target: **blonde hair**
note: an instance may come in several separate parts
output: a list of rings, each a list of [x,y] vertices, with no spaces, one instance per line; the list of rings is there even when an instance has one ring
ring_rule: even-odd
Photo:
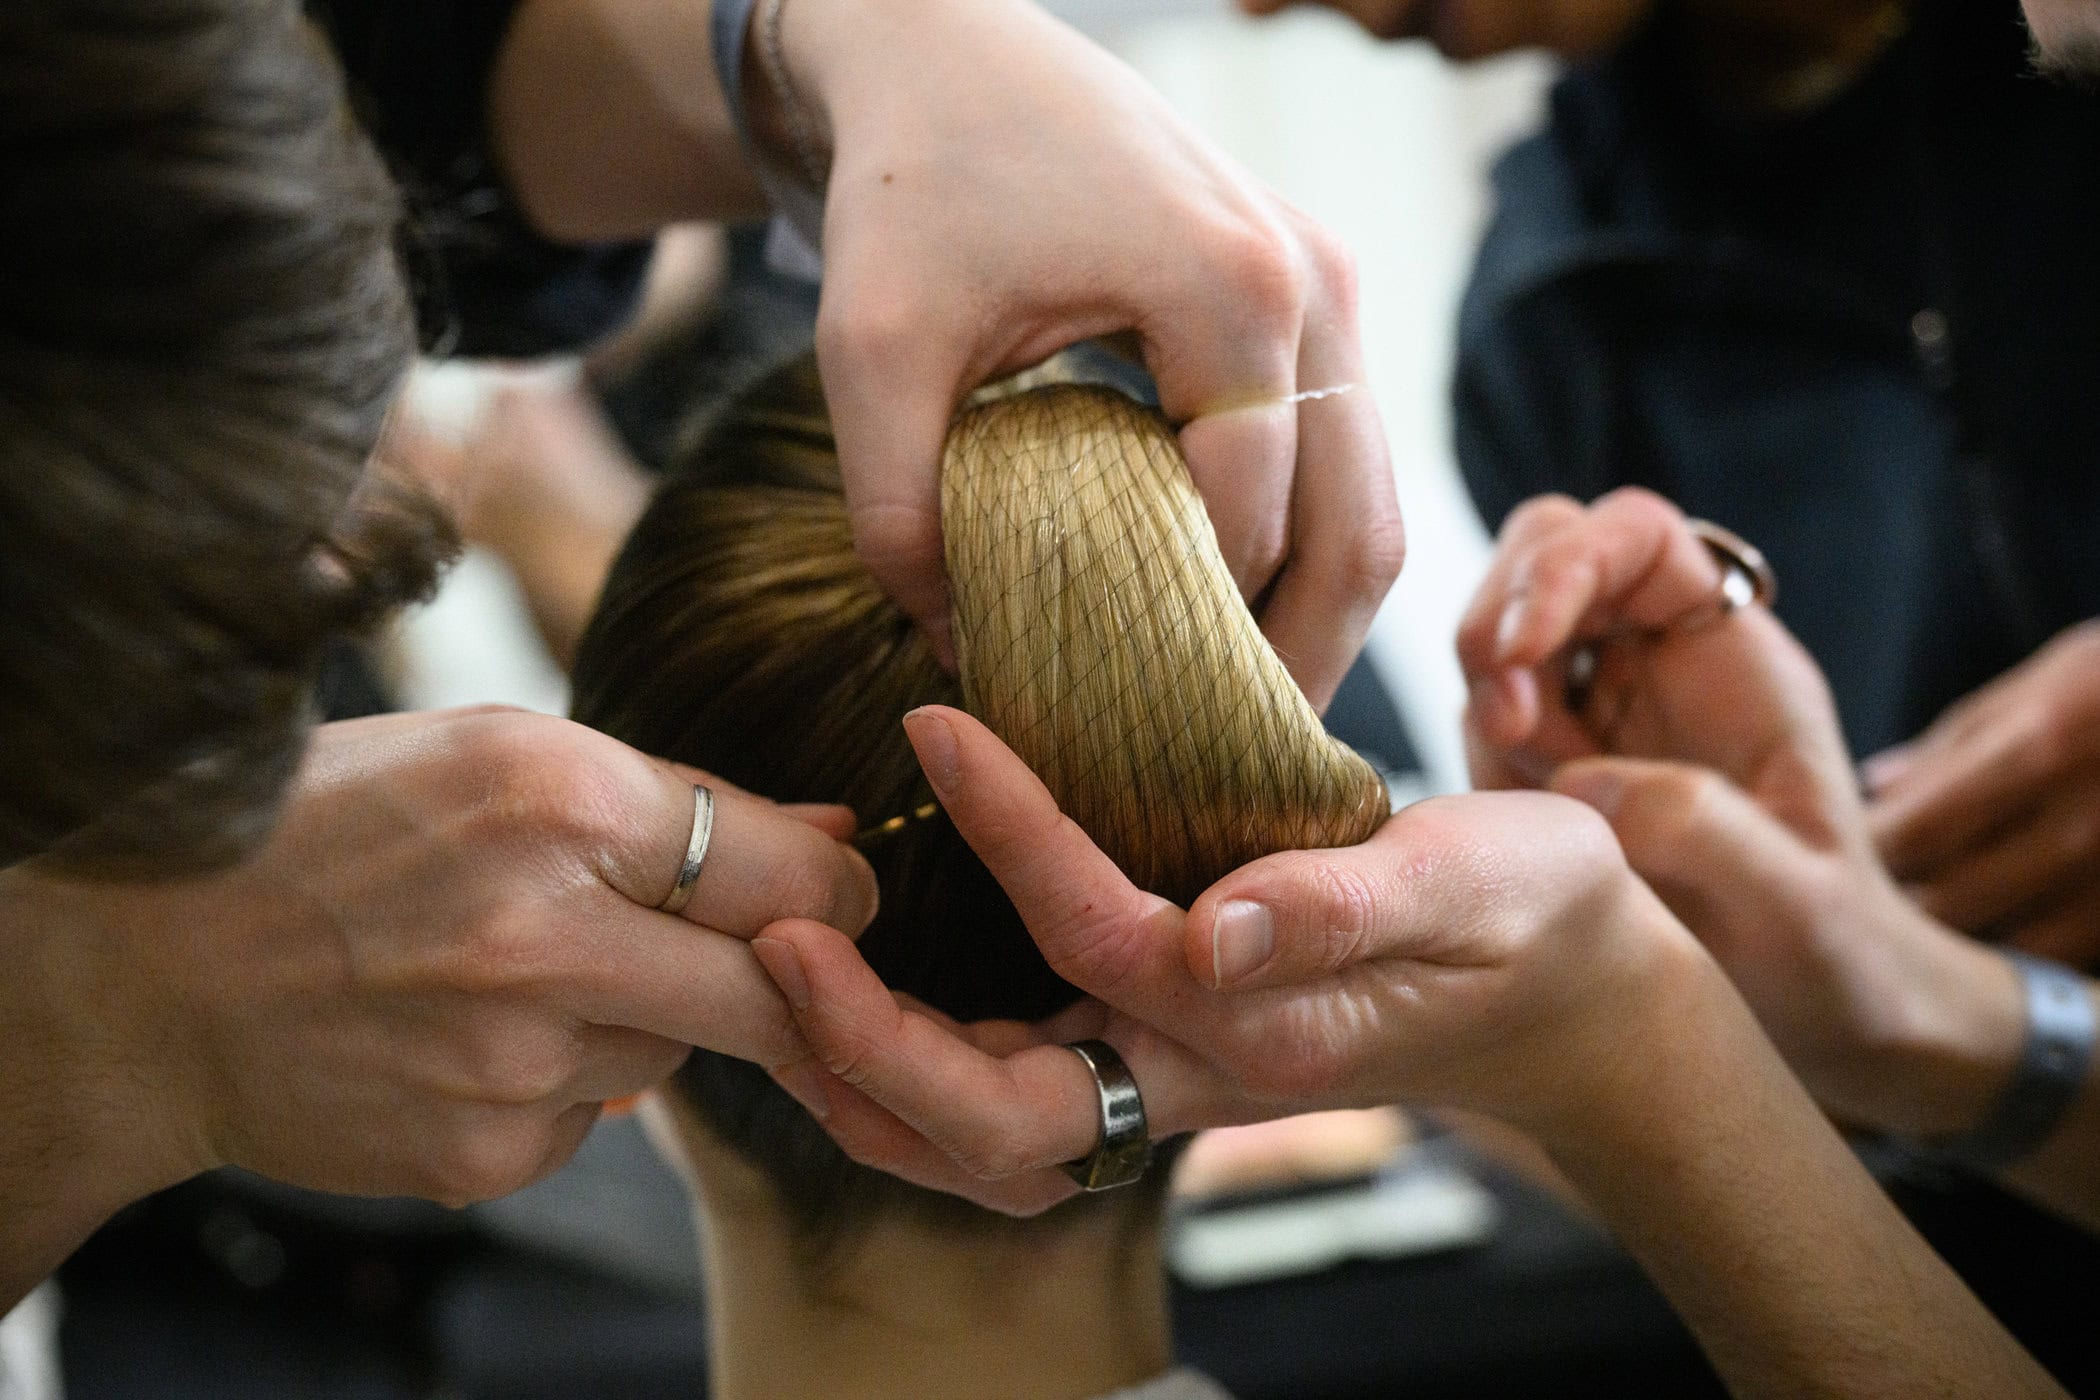
[[[959,666],[966,705],[1038,772],[1064,809],[1136,884],[1184,903],[1233,868],[1276,850],[1348,845],[1367,839],[1389,812],[1386,788],[1371,764],[1329,735],[1242,603],[1171,429],[1159,415],[1108,388],[1062,384],[997,399],[969,410],[952,428],[943,460],[942,509]]]
[[[959,685],[855,557],[829,425],[814,365],[806,359],[773,376],[734,407],[654,500],[614,566],[575,663],[575,716],[646,751],[693,764],[777,800],[844,802],[882,836],[862,843],[881,885],[880,911],[857,945],[884,982],[960,1019],[1046,1017],[1080,995],[1047,966],[1007,898],[943,815],[897,822],[933,799],[899,725],[905,712],[925,703],[967,704],[1039,771],[1070,815],[1143,886],[1183,899],[1235,865],[1272,850],[1360,841],[1386,816],[1385,790],[1370,765],[1328,738],[1240,602],[1168,428],[1154,413],[1107,389],[1057,386],[975,406],[953,428],[944,465],[944,511],[963,676]],[[842,1232],[880,1212],[909,1208],[952,1225],[991,1228],[985,1212],[857,1166],[755,1065],[696,1051],[677,1082],[709,1129],[767,1174],[811,1259],[821,1261]],[[1157,1185],[1126,1199],[1157,1203]]]

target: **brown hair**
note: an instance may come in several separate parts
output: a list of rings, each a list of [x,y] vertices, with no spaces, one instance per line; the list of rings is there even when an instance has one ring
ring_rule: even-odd
[[[0,13],[0,374],[0,866],[42,851],[101,874],[188,869],[235,857],[261,836],[302,749],[312,680],[325,646],[427,588],[451,541],[440,512],[408,482],[365,469],[413,349],[411,316],[394,250],[397,201],[377,158],[348,118],[339,72],[293,0],[10,0]]]
[[[963,678],[958,685],[854,555],[828,419],[813,363],[805,359],[764,383],[726,418],[647,510],[613,569],[575,664],[575,717],[647,751],[695,764],[780,801],[844,801],[871,828],[933,801],[899,724],[913,706],[965,700],[1042,772],[1067,812],[1150,888],[1185,896],[1241,861],[1284,846],[1341,844],[1366,838],[1387,812],[1383,786],[1368,764],[1327,738],[1238,600],[1169,432],[1155,415],[1110,390],[1059,386],[972,409],[950,434],[944,504]],[[881,882],[880,911],[858,947],[888,984],[959,1018],[1042,1018],[1079,996],[1047,966],[1009,901],[943,816],[902,821],[862,844]],[[857,1166],[756,1066],[696,1051],[678,1083],[704,1121],[772,1181],[811,1259],[876,1211],[910,1209],[988,1228],[985,1212]],[[1127,1199],[1157,1203],[1159,1182]]]

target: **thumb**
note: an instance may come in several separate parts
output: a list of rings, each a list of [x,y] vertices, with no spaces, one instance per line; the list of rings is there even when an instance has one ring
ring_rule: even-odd
[[[1552,774],[1550,788],[1596,809],[1611,825],[1632,868],[1675,905],[1690,897],[1698,901],[1761,902],[1765,895],[1800,876],[1801,849],[1793,837],[1746,793],[1715,770],[1687,764],[1620,757],[1592,757],[1565,763]]]

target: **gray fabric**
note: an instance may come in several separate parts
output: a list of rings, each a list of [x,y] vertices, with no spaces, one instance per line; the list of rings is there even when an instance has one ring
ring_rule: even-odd
[[[795,173],[781,169],[755,142],[748,119],[742,79],[756,0],[715,0],[711,14],[712,56],[717,78],[748,160],[776,213],[768,249],[768,261],[775,271],[814,284],[821,276],[821,241],[824,206],[822,192],[811,190]]]

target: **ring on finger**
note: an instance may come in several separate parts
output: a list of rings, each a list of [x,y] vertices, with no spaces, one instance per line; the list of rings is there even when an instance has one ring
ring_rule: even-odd
[[[1151,1148],[1146,1112],[1135,1079],[1119,1053],[1102,1040],[1083,1040],[1065,1046],[1080,1058],[1093,1078],[1098,1093],[1099,1127],[1095,1148],[1085,1157],[1061,1164],[1064,1171],[1085,1191],[1098,1192],[1129,1184],[1143,1177],[1150,1160]]]
[[[698,880],[710,843],[714,818],[714,796],[706,785],[693,784],[694,814],[685,854],[675,883],[670,893],[659,907],[661,912],[674,915],[682,912],[688,903]]]

